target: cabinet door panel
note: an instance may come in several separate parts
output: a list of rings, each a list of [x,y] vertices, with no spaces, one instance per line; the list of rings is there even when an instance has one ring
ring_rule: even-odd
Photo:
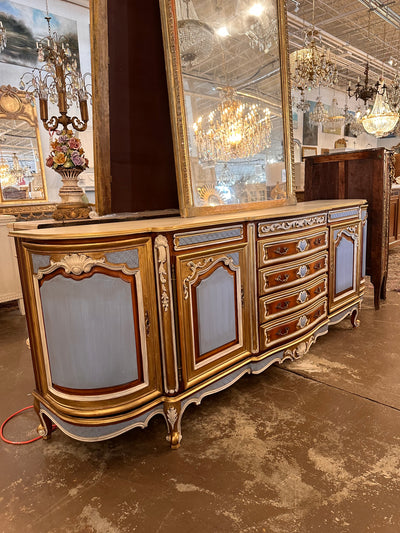
[[[246,274],[246,244],[227,249],[217,249],[206,254],[202,253],[177,257],[177,277],[179,312],[181,318],[181,338],[182,376],[185,387],[195,384],[249,354],[250,336],[250,320],[243,318],[249,315],[249,298],[245,298],[249,291],[249,278]]]
[[[161,395],[162,390],[155,288],[154,284],[151,239],[134,239],[127,245],[116,242],[89,247],[76,245],[74,254],[63,248],[50,249],[44,254],[32,254],[33,283],[40,336],[40,350],[35,347],[35,356],[45,370],[45,382],[38,391],[49,402],[56,400],[57,404],[66,410],[73,408],[76,416],[90,416],[96,410],[112,413],[122,404],[129,408],[138,407],[147,401]]]
[[[219,264],[209,276],[201,280],[195,288],[195,299],[197,310],[198,342],[198,346],[196,351],[199,355],[197,359],[203,358],[215,352],[238,342],[237,283],[235,272],[228,269],[223,264]]]
[[[331,254],[330,277],[330,310],[335,309],[358,295],[360,284],[360,279],[361,249],[360,245],[361,223],[358,221],[354,223],[343,223],[331,226]]]
[[[98,272],[89,278],[84,278],[78,281],[58,274],[42,284],[40,291],[46,335],[48,353],[52,384],[56,387],[90,390],[109,387],[117,387],[130,382],[135,382],[139,377],[139,362],[143,359],[140,347],[137,315],[133,310],[137,310],[136,296],[132,299],[132,286],[127,281]]]

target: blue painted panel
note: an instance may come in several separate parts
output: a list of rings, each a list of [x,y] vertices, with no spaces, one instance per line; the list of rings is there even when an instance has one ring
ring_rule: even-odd
[[[336,280],[335,293],[337,294],[345,290],[351,289],[353,288],[354,250],[354,242],[343,236],[340,241],[336,249]]]
[[[235,295],[236,289],[234,276],[229,274],[223,267],[219,267],[207,278],[203,280],[196,288],[200,355],[207,353],[236,339],[236,308]]]
[[[136,353],[135,332],[130,284],[118,278],[96,273],[92,277],[78,281],[59,275],[43,283],[40,290],[51,372],[52,382],[57,385],[70,388],[87,389],[116,386],[138,379]]]

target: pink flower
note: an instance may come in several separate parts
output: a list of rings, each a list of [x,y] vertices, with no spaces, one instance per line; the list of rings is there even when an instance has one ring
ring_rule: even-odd
[[[54,162],[52,157],[50,155],[46,160],[46,166],[51,167],[52,167]]]
[[[80,144],[81,144],[79,139],[72,137],[68,142],[69,148],[73,150],[76,150],[80,148]]]

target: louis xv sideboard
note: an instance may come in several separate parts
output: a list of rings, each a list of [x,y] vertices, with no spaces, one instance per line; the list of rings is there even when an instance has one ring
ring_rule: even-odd
[[[165,416],[171,448],[180,446],[182,416],[188,405],[232,385],[244,374],[261,373],[272,364],[304,355],[320,335],[325,334],[330,326],[349,316],[355,327],[364,291],[367,209],[364,200],[332,200],[310,202],[242,213],[184,218],[170,218],[14,231],[24,295],[35,379],[34,404],[41,421],[39,431],[46,438],[50,438],[53,422],[65,433],[79,440],[92,441],[107,439],[135,427],[145,427],[154,415]]]

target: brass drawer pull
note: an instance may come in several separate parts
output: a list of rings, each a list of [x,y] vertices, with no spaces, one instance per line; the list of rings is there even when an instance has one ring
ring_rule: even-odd
[[[320,308],[313,316],[314,320],[315,319],[319,318],[322,314],[322,310]]]
[[[322,287],[319,286],[315,288],[314,293],[316,295],[321,293],[322,291]]]
[[[274,253],[280,255],[284,255],[288,252],[288,248],[286,247],[281,247],[276,249],[275,248]]]
[[[289,280],[289,276],[288,274],[284,274],[284,275],[281,274],[275,278],[275,281],[282,283],[284,283]]]
[[[314,241],[314,245],[319,246],[317,245],[321,245],[324,241],[321,237],[320,238],[316,238]]]
[[[277,335],[282,336],[284,336],[288,334],[289,332],[289,327],[285,327],[284,329],[280,329],[277,333]]]
[[[287,309],[290,304],[290,301],[283,301],[285,302],[280,302],[276,305],[276,309],[281,310],[283,310]]]
[[[322,267],[321,263],[318,263],[314,265],[314,270],[320,270]]]

